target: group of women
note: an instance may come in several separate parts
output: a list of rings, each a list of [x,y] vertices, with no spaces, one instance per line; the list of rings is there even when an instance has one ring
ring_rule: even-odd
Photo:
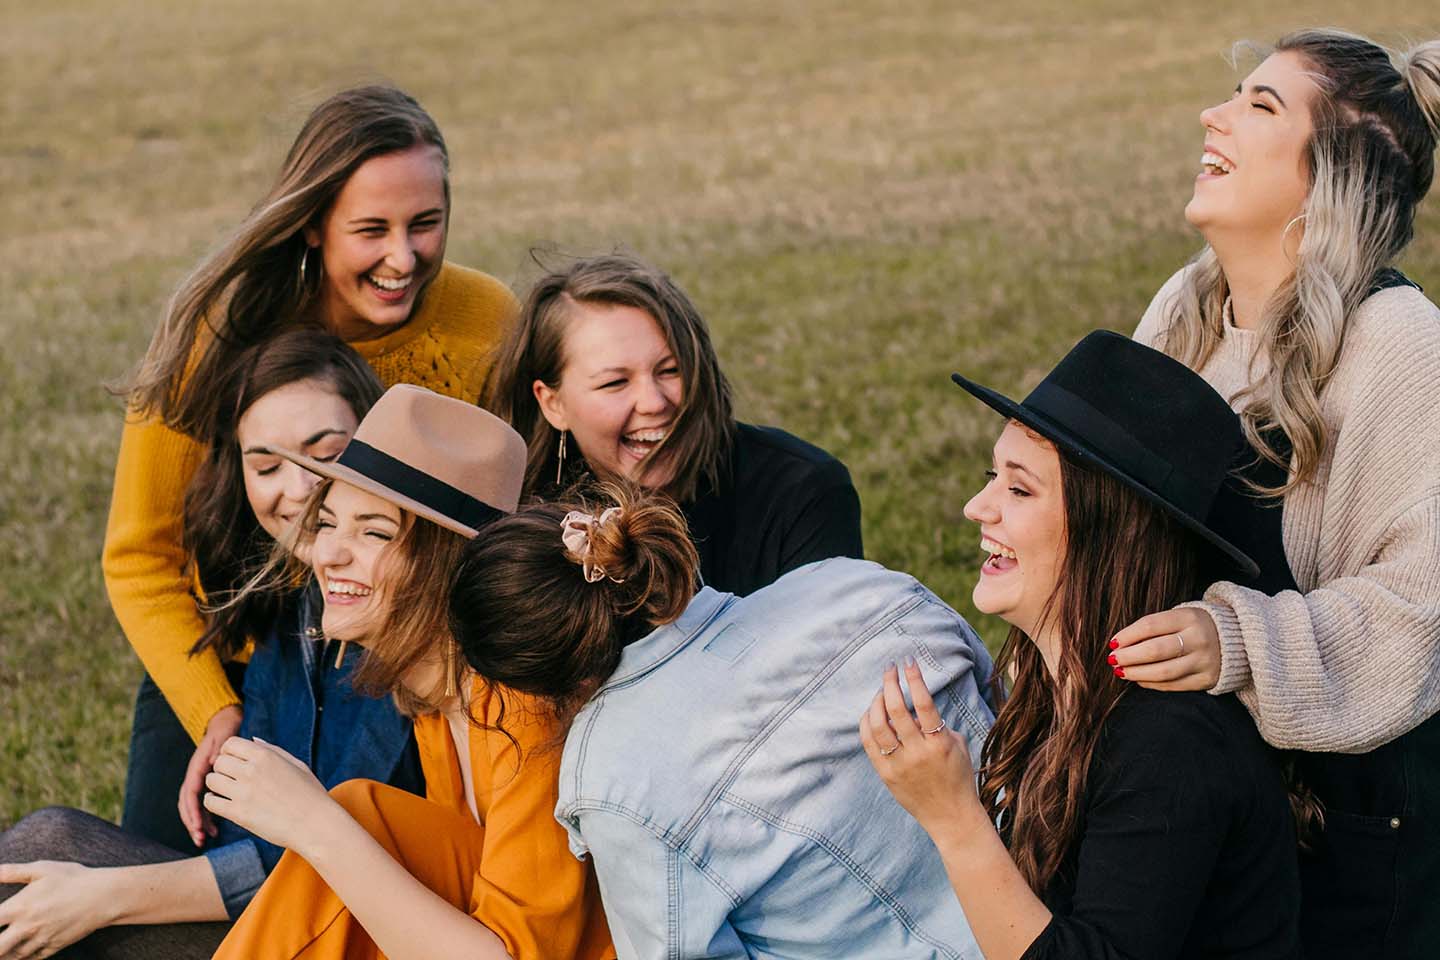
[[[985,557],[973,601],[1012,626],[995,665],[966,621],[911,577],[862,560],[859,499],[841,462],[784,431],[739,423],[703,317],[666,273],[626,255],[581,258],[540,278],[521,304],[495,279],[444,260],[450,202],[445,140],[417,102],[391,87],[362,87],[330,97],[305,122],[270,193],[178,290],[133,381],[103,559],[112,607],[147,670],[136,703],[122,825],[50,807],[0,833],[0,958],[96,957],[1174,957],[1428,957],[1440,939],[1440,552],[1440,311],[1395,266],[1432,179],[1440,121],[1440,42],[1395,57],[1361,37],[1311,29],[1284,37],[1227,100],[1203,112],[1202,166],[1186,214],[1207,245],[1157,293],[1133,337],[1091,333],[1020,403],[960,373],[956,384],[1000,414],[992,466],[965,509]]]

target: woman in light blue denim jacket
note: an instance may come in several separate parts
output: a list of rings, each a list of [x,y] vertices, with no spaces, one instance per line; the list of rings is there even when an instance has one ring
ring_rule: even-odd
[[[456,638],[472,667],[495,683],[541,697],[572,723],[564,748],[557,814],[577,856],[592,855],[619,957],[979,958],[969,927],[949,897],[944,867],[927,835],[888,794],[854,738],[854,718],[875,693],[875,679],[885,665],[911,655],[926,664],[931,691],[948,726],[966,736],[976,754],[993,717],[986,695],[992,667],[980,640],[964,620],[913,578],[864,561],[839,558],[807,565],[744,599],[696,585],[696,554],[679,511],[664,499],[606,486],[589,505],[536,504],[498,521],[467,549],[451,599]]]

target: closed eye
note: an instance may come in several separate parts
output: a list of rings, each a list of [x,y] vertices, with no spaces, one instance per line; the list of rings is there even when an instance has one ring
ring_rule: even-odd
[[[1269,105],[1262,101],[1255,101],[1250,105],[1253,107],[1264,111],[1273,115],[1277,112]]]

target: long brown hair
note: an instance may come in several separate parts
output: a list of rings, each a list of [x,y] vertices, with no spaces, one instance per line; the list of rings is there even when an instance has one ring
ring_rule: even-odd
[[[551,704],[563,728],[596,687],[615,670],[624,646],[682,615],[697,590],[698,557],[680,510],[668,498],[611,482],[564,503],[534,503],[493,522],[465,549],[450,598],[452,633],[466,662],[482,677],[493,684],[536,697]],[[612,506],[620,512],[592,530],[589,560],[605,572],[596,582],[588,582],[583,573],[583,560],[562,543],[562,521],[571,509],[598,516]]]
[[[657,322],[679,366],[683,389],[681,408],[669,435],[649,458],[656,463],[675,465],[674,479],[665,492],[683,503],[691,500],[702,480],[718,486],[732,447],[735,427],[731,388],[719,365],[705,321],[693,303],[666,273],[629,255],[613,254],[574,260],[567,268],[550,271],[536,282],[527,297],[518,320],[498,352],[486,390],[486,407],[508,422],[528,443],[525,494],[554,493],[559,436],[541,412],[532,387],[537,380],[557,389],[565,366],[564,339],[576,304],[628,306],[643,310]],[[584,460],[576,450],[566,458],[570,476],[559,485],[563,488],[583,475]]]
[[[237,351],[250,347],[281,326],[314,314],[323,284],[318,268],[300,269],[311,253],[302,231],[320,221],[356,168],[371,158],[427,145],[437,148],[447,171],[445,186],[447,222],[449,205],[448,152],[437,125],[414,98],[390,86],[363,86],[336,93],[313,110],[297,136],[272,187],[220,249],[206,259],[177,289],[140,365],[125,390],[132,415],[157,416],[168,426],[199,438],[210,434],[219,411],[212,384]]]
[[[1013,685],[983,748],[979,782],[980,798],[999,828],[1022,875],[1037,894],[1044,892],[1078,838],[1087,775],[1103,722],[1129,688],[1106,662],[1108,639],[1142,616],[1199,597],[1204,586],[1200,562],[1209,548],[1190,531],[1117,480],[1058,450],[1065,521],[1065,542],[1056,589],[1044,614],[1058,635],[1059,660],[1052,678],[1035,643],[1023,631],[1012,629],[997,660],[996,681],[1013,674]],[[1115,563],[1115,544],[1125,544],[1126,563]]]
[[[232,358],[209,388],[216,396],[216,415],[210,426],[205,457],[193,475],[185,492],[182,542],[208,608],[204,631],[191,652],[212,648],[225,658],[236,656],[250,638],[261,638],[278,617],[288,590],[250,591],[241,602],[226,605],[225,600],[240,590],[263,568],[273,542],[260,526],[247,500],[237,433],[239,421],[255,402],[278,388],[310,379],[328,385],[349,407],[359,421],[384,391],[375,374],[352,348],[318,326],[306,324],[282,332]]]
[[[1262,311],[1260,331],[1270,359],[1270,373],[1239,396],[1247,439],[1263,458],[1290,471],[1288,481],[1268,493],[1282,494],[1313,478],[1331,438],[1321,411],[1320,396],[1340,357],[1348,319],[1372,291],[1378,271],[1394,263],[1412,237],[1417,207],[1432,185],[1440,126],[1440,40],[1423,43],[1398,58],[1366,38],[1335,30],[1310,28],[1281,37],[1272,51],[1293,53],[1303,60],[1318,91],[1311,106],[1312,134],[1305,151],[1310,187],[1303,211],[1304,229],[1294,272],[1274,293]],[[1201,369],[1224,338],[1223,306],[1230,292],[1216,253],[1208,246],[1199,253],[1163,316],[1163,349],[1194,369]],[[1293,450],[1278,448],[1266,437],[1267,427],[1279,425]]]

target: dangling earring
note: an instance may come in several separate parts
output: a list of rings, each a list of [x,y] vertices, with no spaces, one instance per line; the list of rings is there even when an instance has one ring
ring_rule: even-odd
[[[444,666],[446,679],[445,697],[450,698],[456,696],[454,657],[454,644],[450,643],[446,645],[445,654],[445,662]]]
[[[566,453],[566,431],[562,429],[558,447],[557,466],[557,470],[555,483],[557,487],[561,484],[563,469]]]
[[[299,274],[299,287],[303,290],[306,285],[307,264],[309,253],[311,249],[307,244],[303,250],[299,265],[298,276]]]
[[[340,642],[334,665],[336,670],[340,669],[346,650],[348,641],[343,639]]]

